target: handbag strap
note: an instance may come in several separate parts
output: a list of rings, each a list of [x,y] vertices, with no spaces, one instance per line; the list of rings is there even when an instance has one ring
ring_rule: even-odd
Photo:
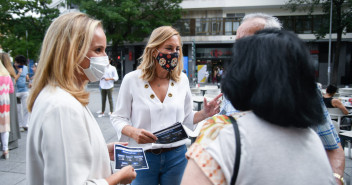
[[[240,164],[241,146],[239,131],[237,121],[231,116],[229,116],[229,118],[232,124],[234,129],[234,133],[236,142],[236,155],[234,167],[233,175],[231,179],[231,183],[229,184],[234,185],[235,183],[237,178],[239,166]]]

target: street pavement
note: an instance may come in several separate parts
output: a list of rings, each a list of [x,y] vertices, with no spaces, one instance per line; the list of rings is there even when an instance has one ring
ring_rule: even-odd
[[[26,177],[25,173],[26,169],[26,142],[27,132],[21,132],[21,138],[19,141],[19,147],[10,151],[10,157],[8,160],[0,159],[0,185],[26,185]],[[90,102],[88,106],[98,123],[105,139],[107,143],[117,141],[116,133],[109,120],[109,116],[105,116],[100,118],[96,117],[99,115],[96,112],[101,110],[101,99],[98,84],[88,84],[87,89],[90,93]],[[352,185],[351,181],[352,177],[352,159],[348,158],[347,150],[345,150],[346,161],[345,168],[345,172],[344,177],[348,185]],[[120,83],[116,84],[113,93],[114,104],[115,102],[118,96],[119,86]],[[106,107],[106,112],[110,111],[109,110],[108,101]],[[314,178],[319,178],[318,176]]]

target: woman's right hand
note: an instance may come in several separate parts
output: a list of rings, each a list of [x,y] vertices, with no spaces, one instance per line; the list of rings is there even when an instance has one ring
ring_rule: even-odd
[[[118,183],[123,184],[129,184],[135,179],[137,174],[136,173],[133,167],[131,166],[126,166],[124,167],[118,172],[121,176],[121,181]]]
[[[120,184],[129,184],[135,179],[137,174],[132,166],[126,166],[122,168],[122,169],[115,173],[110,176],[106,179],[109,185],[115,185],[119,183]]]
[[[153,143],[156,142],[157,138],[155,135],[150,132],[143,129],[134,128],[134,129],[131,136],[132,136],[133,139],[139,144]]]
[[[143,144],[152,143],[156,142],[157,138],[157,137],[150,132],[143,129],[136,128],[129,125],[126,125],[122,130],[122,134],[123,134],[133,139],[139,144]]]

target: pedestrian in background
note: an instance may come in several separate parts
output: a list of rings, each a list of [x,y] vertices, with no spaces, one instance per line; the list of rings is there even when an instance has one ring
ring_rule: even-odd
[[[183,140],[169,144],[156,144],[157,137],[153,133],[179,122],[193,130],[197,123],[219,112],[219,104],[218,99],[223,95],[221,94],[208,103],[204,98],[204,109],[197,112],[193,111],[193,102],[188,79],[185,73],[182,73],[183,65],[182,60],[183,56],[182,51],[181,37],[178,31],[169,26],[163,26],[155,29],[151,34],[149,40],[141,57],[141,63],[136,71],[128,73],[123,79],[118,97],[116,109],[111,116],[111,121],[116,130],[119,141],[124,141],[128,142],[130,146],[144,148],[149,167],[149,170],[138,170],[137,177],[132,183],[132,185],[139,185],[143,184],[154,185],[167,185],[180,184],[181,180],[187,161],[185,157],[186,147],[186,140]]]
[[[10,127],[9,138],[9,142],[8,146],[9,150],[14,149],[18,147],[18,141],[21,137],[20,133],[20,129],[18,119],[17,102],[16,93],[16,89],[14,88],[13,92],[9,94],[10,98]],[[12,82],[15,87],[15,81],[16,74],[10,59],[9,55],[6,53],[0,53],[0,59],[3,65],[4,65],[11,77]]]
[[[16,61],[14,63],[16,74],[15,78],[16,82],[16,86],[15,84],[16,90],[16,95],[18,103],[18,115],[20,130],[25,132],[28,128],[28,115],[27,102],[28,94],[29,94],[26,82],[29,81],[28,70],[26,59],[23,55],[19,55],[17,56],[16,56],[14,60]]]
[[[9,152],[8,145],[9,141],[10,123],[10,100],[9,93],[13,93],[14,89],[12,81],[9,73],[1,61],[0,64],[0,137],[2,145],[2,150],[3,152],[1,158],[8,159],[9,157]]]
[[[33,73],[31,77],[29,79],[28,87],[31,88],[32,86],[33,80],[37,67],[37,63],[33,63],[32,67],[31,68]]]
[[[106,103],[106,97],[108,97],[110,112],[107,114],[110,115],[113,111],[113,97],[112,97],[114,86],[114,82],[118,80],[119,79],[116,68],[110,64],[112,60],[113,59],[109,58],[109,65],[106,66],[104,74],[99,83],[101,95],[102,104],[102,108],[100,114],[99,113],[98,117],[103,117],[104,115]]]
[[[37,69],[28,103],[28,107],[31,112],[30,125],[27,142],[26,171],[28,185],[50,184],[65,184],[69,185],[88,184],[115,185],[119,183],[128,184],[135,178],[136,174],[132,166],[127,166],[112,174],[110,160],[114,160],[114,150],[113,143],[107,146],[98,124],[87,106],[89,102],[89,93],[84,89],[88,81],[95,82],[102,78],[105,68],[109,63],[108,58],[105,52],[106,46],[106,37],[101,22],[90,18],[85,14],[77,12],[61,15],[51,24],[46,33],[42,46]]]

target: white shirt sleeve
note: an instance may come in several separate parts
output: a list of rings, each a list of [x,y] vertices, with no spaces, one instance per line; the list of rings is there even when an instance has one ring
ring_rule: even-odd
[[[113,66],[111,66],[113,70],[112,69],[113,73],[113,77],[114,81],[117,81],[119,78],[119,76],[118,76],[116,68]]]
[[[43,163],[44,169],[44,184],[65,184],[69,185],[84,184],[101,184],[108,185],[107,181],[104,179],[89,179],[89,175],[93,169],[91,167],[92,161],[94,161],[93,157],[94,149],[91,143],[91,136],[87,131],[85,119],[91,119],[84,117],[81,110],[83,110],[73,106],[67,105],[67,106],[55,108],[43,115],[45,121],[42,125],[41,131],[42,138],[39,145],[41,148],[44,164]]]
[[[116,131],[118,139],[120,140],[122,135],[122,129],[127,125],[132,125],[130,119],[130,118],[132,111],[132,102],[133,100],[132,95],[130,91],[130,84],[129,75],[128,76],[127,74],[122,82],[117,100],[116,106],[116,110],[111,114],[110,119],[111,122]]]
[[[181,74],[184,75],[186,79],[185,81],[185,85],[184,85],[187,90],[186,91],[186,95],[184,105],[184,110],[185,116],[183,124],[187,126],[189,129],[194,130],[196,127],[198,125],[193,123],[195,112],[197,111],[193,111],[193,104],[192,95],[190,90],[188,78],[185,76],[187,75]]]

